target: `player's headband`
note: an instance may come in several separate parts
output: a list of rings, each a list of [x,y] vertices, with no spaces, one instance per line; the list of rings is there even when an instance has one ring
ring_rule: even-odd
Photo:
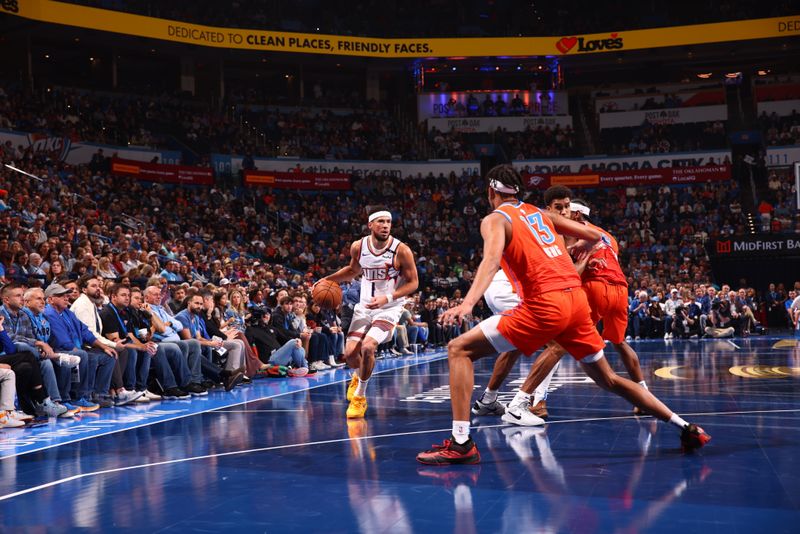
[[[590,217],[590,208],[582,204],[574,202],[570,202],[570,211],[576,211],[582,213],[586,217]]]
[[[493,179],[489,181],[489,186],[493,189],[498,192],[510,194],[517,194],[518,190],[514,187],[509,186],[502,183],[497,180]]]
[[[376,219],[380,218],[385,217],[390,219],[391,222],[392,218],[392,214],[388,211],[379,211],[373,213],[369,215],[368,220],[369,222],[373,222]]]

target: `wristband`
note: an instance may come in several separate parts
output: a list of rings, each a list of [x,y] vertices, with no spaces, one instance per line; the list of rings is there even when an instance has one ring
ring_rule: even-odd
[[[387,300],[387,304],[392,303],[394,299],[392,294],[387,294],[386,296]]]

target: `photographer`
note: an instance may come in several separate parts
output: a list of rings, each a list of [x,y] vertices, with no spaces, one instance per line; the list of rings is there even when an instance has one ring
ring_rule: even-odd
[[[711,313],[710,318],[712,326],[706,327],[705,334],[712,337],[733,337],[735,330],[735,324],[737,320],[734,314],[738,315],[731,307],[731,301],[720,298],[713,301],[711,307]]]

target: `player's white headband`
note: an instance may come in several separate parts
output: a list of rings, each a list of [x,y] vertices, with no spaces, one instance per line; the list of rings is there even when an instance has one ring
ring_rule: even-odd
[[[590,208],[584,205],[578,203],[572,202],[570,204],[570,210],[572,211],[576,211],[582,213],[584,216],[589,217],[590,215]]]
[[[376,219],[380,218],[385,217],[390,219],[391,222],[392,218],[392,214],[388,211],[379,211],[373,213],[369,215],[368,220],[369,222],[373,222]]]
[[[493,179],[489,181],[489,186],[493,189],[498,192],[510,194],[517,194],[518,190],[514,187],[509,186],[502,183],[497,180]]]

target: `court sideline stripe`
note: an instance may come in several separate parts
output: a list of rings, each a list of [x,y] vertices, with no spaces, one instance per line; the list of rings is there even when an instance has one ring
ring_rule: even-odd
[[[245,405],[254,402],[262,401],[329,386],[350,382],[349,378],[338,380],[325,384],[319,384],[305,388],[280,393],[234,403],[224,406],[219,406],[205,410],[183,414],[168,418],[144,422],[139,425],[109,431],[77,438],[73,440],[66,441],[10,455],[0,456],[0,462],[10,458],[39,452],[90,439],[98,438],[118,433],[194,416],[206,414],[216,411],[226,410],[228,408]],[[448,354],[444,353],[423,362],[414,362],[404,366],[373,372],[373,376],[443,360],[447,358]]]
[[[1,496],[0,502],[59,485],[85,478],[123,472],[138,469],[183,463],[191,461],[240,455],[303,447],[324,445],[358,440],[377,439],[450,431],[452,428],[446,428],[394,433],[353,438],[340,438],[303,443],[298,443],[256,448],[184,458],[149,463],[78,474]],[[782,409],[778,410],[763,410],[724,412],[708,412],[686,413],[685,416],[695,416],[712,415],[716,416],[773,413],[800,412],[800,409]],[[548,422],[548,424],[556,424],[636,419],[637,415],[575,419]],[[513,425],[503,424],[477,426],[475,429],[488,428],[511,427]]]

